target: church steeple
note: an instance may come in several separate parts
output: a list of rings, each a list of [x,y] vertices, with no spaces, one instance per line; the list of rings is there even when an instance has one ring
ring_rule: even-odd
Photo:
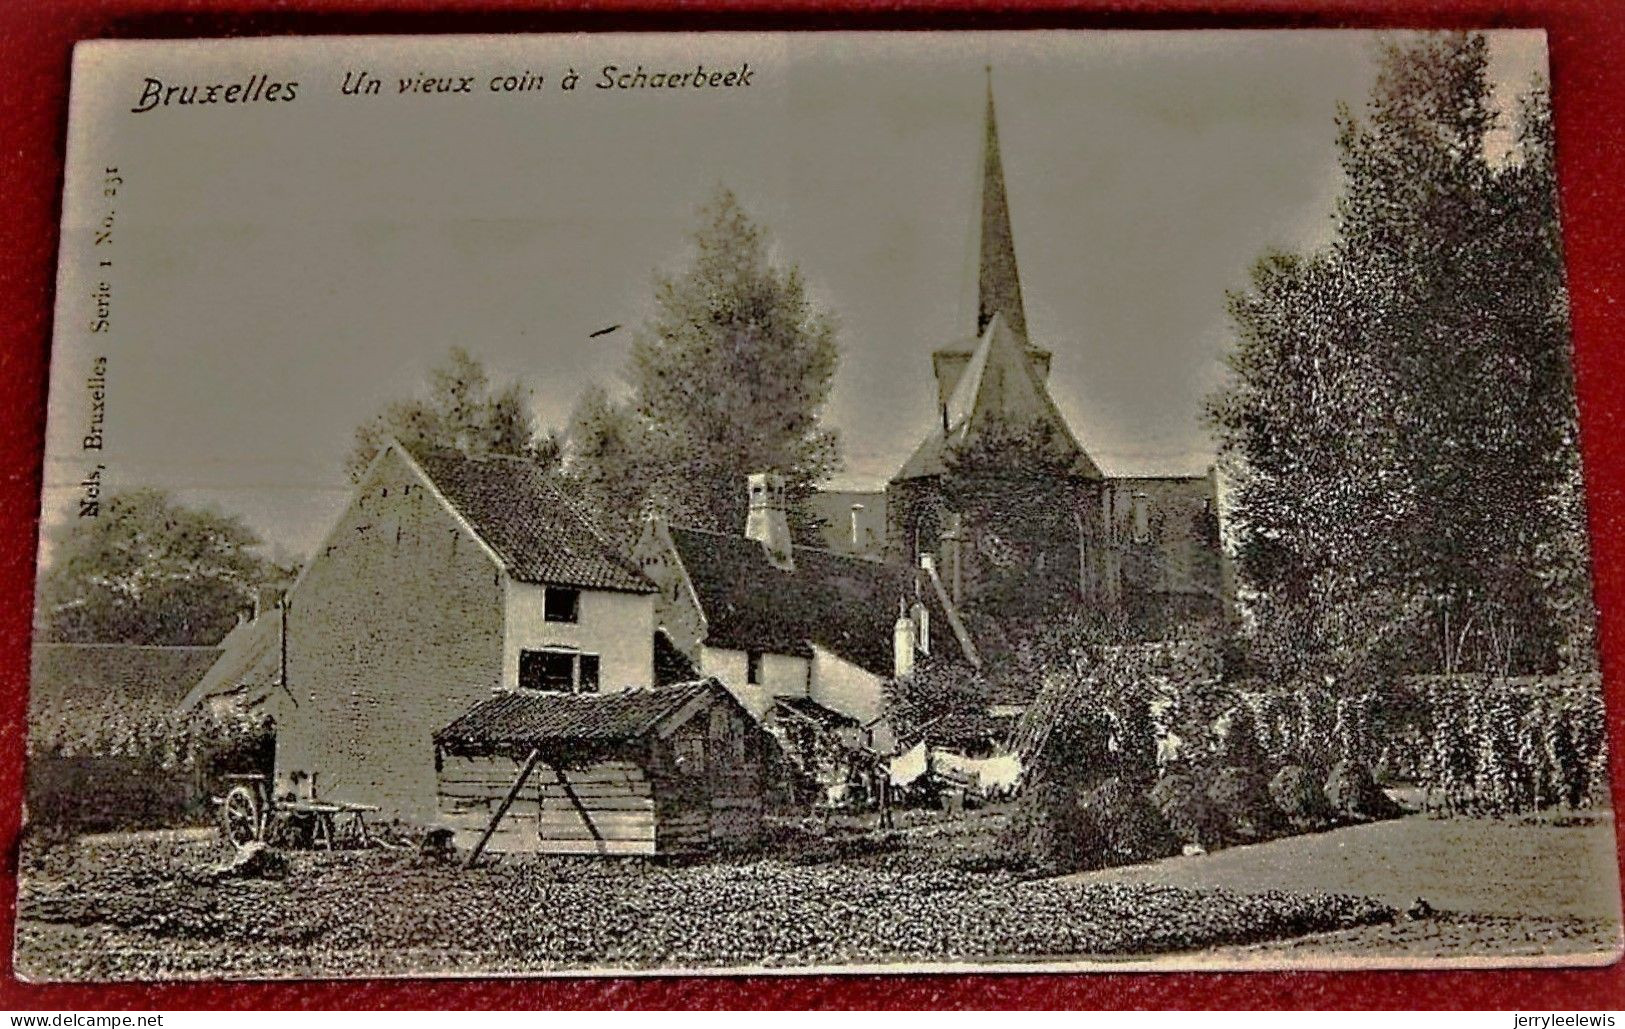
[[[1023,348],[1038,382],[1047,383],[1052,353],[1032,344],[1028,334],[1010,219],[989,67],[987,77],[983,151],[964,274],[966,278],[958,317],[968,324],[974,311],[975,325],[965,324],[974,333],[932,353],[932,366],[937,385],[939,419],[944,433],[949,427],[949,400],[996,315]]]
[[[999,144],[990,66],[987,73],[984,149],[979,193],[980,209],[977,227],[977,319],[974,335],[980,337],[996,314],[1002,314],[1005,322],[1017,338],[1025,342],[1028,338]]]

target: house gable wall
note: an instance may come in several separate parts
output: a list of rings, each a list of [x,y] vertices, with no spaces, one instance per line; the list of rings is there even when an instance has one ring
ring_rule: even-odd
[[[290,601],[287,632],[288,689],[273,691],[277,733],[276,774],[281,789],[294,771],[317,774],[316,791],[321,797],[379,805],[383,814],[426,823],[435,813],[434,733],[503,681],[505,576],[484,547],[438,500],[407,461],[391,450],[375,463],[330,537],[313,556]]]
[[[651,595],[598,590],[581,590],[576,623],[547,622],[544,617],[545,585],[508,581],[505,597],[505,624],[501,682],[507,687],[517,687],[520,651],[527,649],[563,649],[601,656],[600,689],[604,692],[653,685],[654,600]]]
[[[657,587],[653,603],[654,624],[664,629],[674,645],[697,666],[702,665],[701,644],[706,632],[706,623],[675,546],[659,520],[647,520],[632,553],[634,563]]]

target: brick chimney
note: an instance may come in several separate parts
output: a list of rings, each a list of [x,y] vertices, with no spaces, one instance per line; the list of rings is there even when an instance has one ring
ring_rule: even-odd
[[[782,570],[793,571],[795,567],[794,558],[786,511],[785,486],[783,476],[774,472],[761,472],[748,475],[749,505],[744,536],[761,544],[772,564]]]

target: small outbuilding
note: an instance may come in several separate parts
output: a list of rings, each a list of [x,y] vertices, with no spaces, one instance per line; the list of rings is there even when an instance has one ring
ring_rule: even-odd
[[[597,694],[507,690],[479,703],[435,735],[439,824],[452,830],[458,848],[511,853],[646,855],[701,852],[747,845],[760,836],[774,743],[726,688],[714,679]]]

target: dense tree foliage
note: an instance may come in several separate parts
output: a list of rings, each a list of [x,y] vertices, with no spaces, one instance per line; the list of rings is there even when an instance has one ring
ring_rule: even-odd
[[[560,459],[560,441],[552,435],[539,435],[529,405],[529,390],[517,379],[500,388],[493,386],[482,364],[461,347],[453,347],[445,363],[429,371],[424,395],[392,403],[356,428],[354,446],[346,461],[346,471],[352,482],[357,481],[391,436],[408,445],[426,445],[456,449],[474,456],[496,454],[529,458],[554,467]]]
[[[114,642],[151,645],[213,645],[230,630],[239,613],[250,613],[264,584],[285,575],[253,552],[261,540],[237,517],[185,507],[160,490],[141,489],[113,495],[98,518],[78,520],[59,542],[40,583],[40,612],[48,638],[68,642]]]
[[[997,613],[1000,617],[1066,621],[1074,616],[1079,599],[1081,515],[1086,496],[1085,483],[1075,468],[1075,455],[1047,421],[1028,424],[990,424],[970,439],[950,447],[944,455],[943,502],[960,517],[961,532],[976,534],[965,540],[967,555],[974,555],[972,604]]]
[[[770,261],[767,237],[730,192],[722,191],[702,210],[690,260],[681,271],[657,278],[654,314],[635,337],[628,375],[629,395],[618,404],[599,393],[586,397],[574,420],[570,441],[570,473],[611,519],[636,520],[645,502],[658,503],[675,523],[737,533],[746,521],[745,475],[774,469],[784,475],[793,504],[792,523],[804,538],[814,522],[798,502],[839,466],[836,435],[820,423],[838,359],[833,321],[811,303],[798,270]]]
[[[1317,663],[1341,678],[1380,668],[1532,670],[1588,659],[1591,617],[1549,109],[1539,88],[1523,102],[1507,154],[1490,145],[1500,124],[1486,77],[1487,44],[1480,34],[1438,34],[1387,46],[1365,115],[1341,112],[1338,144],[1345,180],[1332,244],[1311,254],[1270,254],[1255,267],[1251,288],[1230,298],[1238,338],[1229,385],[1211,404],[1211,420],[1236,485],[1232,503],[1243,584],[1253,595],[1256,653],[1266,665]]]

